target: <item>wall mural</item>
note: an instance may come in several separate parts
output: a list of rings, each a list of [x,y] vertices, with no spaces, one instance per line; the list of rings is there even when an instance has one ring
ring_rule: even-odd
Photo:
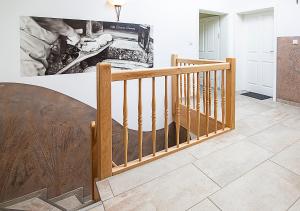
[[[114,22],[109,22],[86,20],[62,19],[55,18],[37,17],[22,16],[20,19],[20,48],[21,76],[37,76],[78,73],[91,72],[96,70],[96,64],[99,62],[106,62],[111,64],[113,69],[134,69],[149,68],[153,67],[153,31],[152,27],[148,25]]]

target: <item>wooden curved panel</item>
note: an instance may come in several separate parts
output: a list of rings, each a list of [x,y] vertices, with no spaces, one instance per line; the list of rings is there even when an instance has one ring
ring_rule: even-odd
[[[90,185],[90,131],[89,126],[91,121],[95,119],[95,109],[63,94],[44,88],[36,86],[22,84],[0,83],[0,201],[5,201],[47,187],[49,198],[56,196],[79,187],[84,187],[85,194],[89,194],[91,190]]]
[[[96,119],[96,109],[63,94],[41,87],[23,84],[11,83],[0,83],[0,203],[44,188],[48,188],[48,197],[51,198],[80,187],[84,187],[84,196],[91,194],[91,165],[90,148],[91,141],[90,126],[90,122]],[[123,163],[123,149],[122,132],[123,126],[113,120],[113,160],[119,164]],[[129,129],[128,161],[138,158],[138,131]],[[143,132],[143,155],[149,155],[152,151],[151,132]],[[157,131],[157,151],[164,149],[164,128]],[[169,125],[169,146],[175,146],[175,125],[173,123]],[[181,127],[181,140],[184,140],[186,136],[186,130]]]

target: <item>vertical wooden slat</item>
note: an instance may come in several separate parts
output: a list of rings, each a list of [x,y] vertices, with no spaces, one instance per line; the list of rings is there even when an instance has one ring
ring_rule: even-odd
[[[212,96],[211,98],[212,94],[211,81],[211,72],[209,71],[208,73],[209,77],[208,75],[209,79],[208,83],[209,95],[208,99],[209,101],[209,115],[211,115],[212,101]]]
[[[168,78],[169,77],[165,76],[165,104],[164,102],[165,106],[165,119],[164,126],[165,128],[164,127],[165,133],[165,150],[167,153],[168,149]]]
[[[226,70],[226,114],[226,126],[232,129],[236,128],[235,127],[235,79],[236,63],[236,59],[234,58],[227,58],[226,61],[230,63],[230,69]]]
[[[210,113],[209,104],[209,83],[210,77],[209,79],[210,73],[209,75],[207,71],[206,74],[206,110],[205,108],[206,112],[206,126],[205,124],[206,128],[205,126],[206,130],[206,136],[208,136],[209,132],[209,111]]]
[[[179,144],[180,130],[180,104],[179,91],[177,88],[176,99],[177,99],[176,102],[176,142],[177,148],[179,148]],[[178,88],[178,85],[179,75],[176,75],[176,82]]]
[[[206,72],[203,72],[203,111],[205,115],[206,113]]]
[[[176,85],[176,76],[172,76],[172,85],[171,83],[172,89],[172,113],[173,119],[175,119],[176,113],[176,106],[177,94],[176,94],[178,89],[178,85]],[[171,59],[171,66],[173,67],[178,65],[177,58],[178,60],[178,56],[174,54],[172,54]]]
[[[127,167],[128,159],[128,114],[127,97],[127,82],[128,81],[124,80],[124,85],[123,92],[124,90],[123,97],[123,136],[124,154],[124,166]]]
[[[221,73],[221,99],[222,115],[222,128],[224,131],[225,127],[225,86],[224,88],[225,80],[225,70],[222,70]]]
[[[190,123],[191,125],[190,116],[190,77],[191,79],[189,72],[187,75],[187,109],[186,107],[187,111],[186,115],[187,123],[187,142],[189,145],[190,141]]]
[[[138,153],[139,161],[143,160],[142,159],[143,154],[142,151],[143,147],[142,146],[143,133],[142,124],[142,79],[139,79],[138,97],[138,151],[139,149]]]
[[[201,116],[200,107],[201,103],[200,101],[201,97],[200,94],[201,96],[200,83],[200,73],[197,73],[197,110],[196,108],[197,112],[197,124],[196,122],[197,126],[197,138],[199,141],[200,135],[200,126]]]
[[[156,93],[155,82],[155,77],[153,77],[152,80],[152,146],[153,156],[155,156],[156,152],[156,96],[155,91]]]
[[[187,76],[188,75],[184,74],[184,105],[187,105]]]
[[[218,127],[218,94],[217,87],[218,89],[217,84],[217,71],[214,71],[214,111],[215,127],[215,133],[217,133]]]
[[[97,172],[98,178],[101,180],[111,176],[112,174],[112,125],[111,102],[111,65],[102,63],[103,64],[97,64],[97,107],[96,130],[96,135],[97,149],[100,163],[98,161]]]
[[[193,95],[192,100],[193,98],[193,108],[196,108],[196,88],[195,77],[195,73],[193,73],[193,79],[192,77],[193,83]]]
[[[182,104],[183,102],[183,81],[182,83],[183,79],[183,75],[182,74],[178,77],[180,77],[180,100]]]

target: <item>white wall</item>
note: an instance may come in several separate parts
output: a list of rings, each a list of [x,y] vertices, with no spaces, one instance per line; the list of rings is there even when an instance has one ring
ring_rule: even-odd
[[[19,46],[19,16],[32,16],[85,19],[108,21],[115,21],[115,10],[104,0],[42,0],[28,0],[24,1],[14,0],[1,0],[0,7],[0,25],[1,29],[0,40],[0,81],[25,83],[43,86],[60,92],[70,96],[94,107],[96,104],[95,73],[53,76],[37,77],[20,77]],[[201,9],[215,9],[223,11],[226,5],[223,0],[205,0],[201,1],[189,0],[180,1],[166,0],[161,1],[145,0],[128,0],[126,5],[122,8],[121,19],[122,22],[143,23],[154,25],[154,46],[155,50],[154,61],[156,67],[170,66],[170,57],[172,53],[176,53],[183,57],[197,58],[198,54],[198,12],[201,4]],[[143,102],[144,120],[144,130],[151,130],[151,98],[151,85],[150,81],[146,80],[143,85],[143,89],[147,94]],[[129,86],[129,128],[136,128],[136,112],[137,114],[136,91],[137,87],[134,81]],[[122,87],[114,84],[113,91],[113,117],[121,123],[122,95]],[[157,128],[163,128],[163,83],[158,80],[157,85],[157,96],[158,124]]]
[[[171,53],[176,53],[183,57],[187,57],[198,58],[199,10],[215,11],[221,13],[229,13],[224,20],[228,23],[227,55],[222,55],[223,57],[230,56],[235,56],[235,39],[237,35],[236,21],[237,19],[236,13],[260,8],[275,7],[275,26],[277,36],[300,35],[300,28],[296,25],[300,17],[300,6],[296,6],[295,0],[254,0],[250,1],[232,0],[165,0],[161,1],[145,0],[127,0],[128,3],[123,7],[121,17],[122,22],[144,23],[154,25],[154,31],[155,49],[154,62],[157,67],[169,66]],[[55,17],[81,19],[88,19],[108,21],[115,21],[115,16],[114,9],[103,0],[28,0],[24,1],[16,0],[1,0],[0,5],[0,25],[1,29],[0,40],[0,81],[16,82],[33,84],[43,86],[61,92],[90,105],[95,107],[96,104],[95,73],[53,76],[22,78],[20,76],[19,49],[19,16],[25,15],[34,16]],[[147,94],[147,98],[144,99],[144,130],[151,130],[151,106],[151,84],[149,80],[144,83],[143,89]],[[130,102],[129,119],[129,128],[136,128],[136,100],[136,84],[133,83],[129,85]],[[114,85],[113,94],[113,98],[119,100],[113,104],[113,114],[114,118],[121,122],[121,111],[122,93],[121,86]],[[163,128],[163,83],[157,82],[157,91],[158,128]],[[241,84],[239,78],[240,73],[238,68],[237,83],[239,88]]]

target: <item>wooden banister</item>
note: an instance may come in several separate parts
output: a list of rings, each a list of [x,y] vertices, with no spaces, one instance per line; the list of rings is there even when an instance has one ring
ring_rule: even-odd
[[[235,58],[229,58],[224,61],[197,60],[191,59],[181,59],[176,55],[172,55],[171,63],[172,67],[136,70],[125,70],[112,72],[110,64],[97,64],[97,113],[96,122],[91,122],[92,145],[91,143],[93,187],[93,199],[99,200],[95,186],[95,181],[104,179],[113,175],[141,165],[202,142],[207,139],[231,130],[235,128]],[[113,81],[124,81],[123,106],[123,123],[124,163],[117,165],[112,161],[112,125],[111,102],[111,85]],[[127,81],[136,79],[138,80],[138,146],[138,155],[135,161],[128,160],[128,116],[127,93]],[[148,155],[144,156],[142,152],[143,148],[142,104],[142,79],[151,77],[152,81],[152,153]],[[164,141],[165,150],[157,151],[156,144],[156,114],[156,90],[156,77],[164,77],[164,130],[165,132]],[[172,114],[176,129],[176,138],[174,146],[169,146],[168,113],[168,77],[172,78]],[[180,128],[185,128],[187,132],[186,140],[180,140]],[[218,72],[220,72],[221,80],[220,101],[218,98]],[[221,104],[222,121],[218,121],[218,102],[222,103]],[[212,101],[214,105],[214,114],[211,115]],[[194,134],[197,138],[192,140],[190,134]],[[203,101],[203,109],[202,109],[201,98]],[[214,87],[213,93],[212,86]]]
[[[193,73],[202,72],[206,72],[223,69],[230,69],[230,63],[224,62],[225,63],[208,64],[189,66],[176,67],[162,68],[158,68],[135,70],[115,70],[112,74],[112,81],[116,81],[131,80],[142,78],[148,78],[168,76],[173,76],[181,74]]]

